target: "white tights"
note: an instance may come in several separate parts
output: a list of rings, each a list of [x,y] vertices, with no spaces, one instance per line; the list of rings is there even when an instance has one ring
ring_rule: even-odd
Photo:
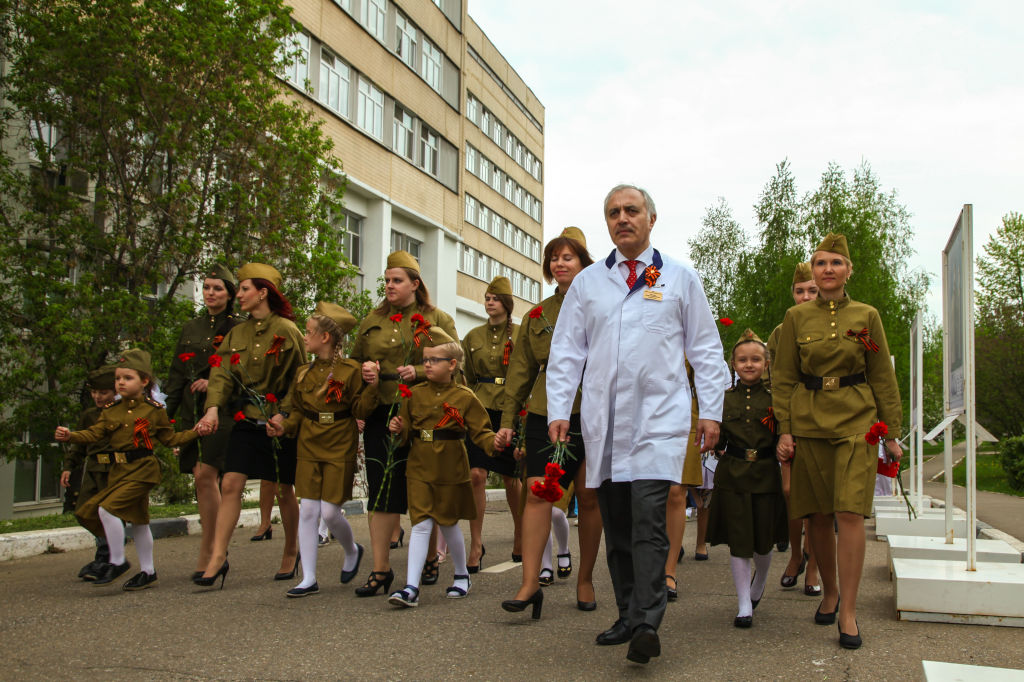
[[[430,536],[435,523],[433,519],[428,518],[414,525],[411,530],[408,555],[407,579],[406,584],[419,589],[423,568],[430,548]],[[448,546],[448,556],[452,561],[455,575],[468,575],[466,564],[466,553],[464,539],[460,528],[457,523],[449,526],[437,525]],[[453,584],[468,591],[468,579],[457,579]]]
[[[358,551],[352,530],[339,505],[320,500],[302,498],[300,506],[300,514],[298,534],[299,548],[303,573],[302,580],[297,587],[304,588],[312,586],[316,581],[316,568],[318,551],[319,527],[321,517],[345,552],[343,570],[354,570],[358,557]]]
[[[564,512],[558,508],[552,505],[551,528],[551,533],[545,546],[542,558],[542,569],[552,570],[553,543],[557,542],[558,548],[558,554],[569,554],[569,533],[570,529],[568,520]],[[570,558],[559,558],[557,563],[564,568],[569,566]]]
[[[117,565],[123,564],[126,560],[124,547],[125,541],[125,533],[124,526],[121,520],[103,508],[99,506],[99,516],[103,526],[110,552],[110,563]],[[155,573],[153,554],[154,541],[149,524],[133,524],[132,533],[140,565],[140,569],[144,572],[151,575]]]
[[[757,595],[759,599],[763,596],[771,560],[772,552],[765,554],[754,553],[753,560],[755,571],[753,581],[751,581],[751,561],[747,558],[730,556],[730,565],[738,598],[738,611],[737,616],[752,616],[752,595]]]

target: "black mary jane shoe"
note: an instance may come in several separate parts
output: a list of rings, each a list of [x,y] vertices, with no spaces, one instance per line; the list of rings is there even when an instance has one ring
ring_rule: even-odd
[[[542,610],[543,600],[543,591],[539,589],[526,600],[510,599],[512,600],[504,600],[501,604],[502,609],[509,612],[521,612],[525,610],[527,606],[532,606],[532,612],[531,617],[535,620],[540,619]]]
[[[627,660],[637,663],[644,664],[648,663],[651,658],[659,656],[661,652],[659,636],[652,626],[645,625],[641,625],[634,632],[630,641],[630,645],[626,656]]]
[[[616,620],[610,628],[598,634],[595,640],[596,644],[604,646],[623,644],[630,641],[632,636],[631,628],[621,618]]]
[[[752,628],[752,616],[735,616],[733,623],[734,627],[743,629]]]
[[[385,595],[390,588],[395,577],[392,569],[386,572],[372,571],[369,577],[364,585],[356,588],[355,593],[357,597],[368,597],[377,595],[381,590]]]
[[[667,601],[676,601],[678,598],[678,586],[676,578],[673,576],[666,574],[665,578],[666,582]],[[667,582],[670,578],[673,582],[673,587],[669,587]]]
[[[820,603],[814,617],[815,623],[819,625],[830,625],[836,622],[839,606],[839,598],[837,601],[834,611],[830,612],[822,612]]]
[[[540,571],[538,582],[541,587],[547,587],[551,586],[554,582],[554,575],[552,569],[545,568]]]
[[[94,560],[82,567],[78,574],[78,577],[86,581],[95,581],[101,576],[106,563],[98,560]]]
[[[839,643],[841,647],[852,650],[859,649],[862,645],[862,640],[859,629],[859,623],[856,623],[857,627],[857,633],[854,635],[847,634],[842,631],[841,626],[837,625],[839,632]]]
[[[559,564],[557,567],[557,574],[559,578],[564,579],[571,576],[573,568],[572,566],[571,553],[567,553],[563,554],[558,554],[556,559],[564,558],[568,558],[568,566],[564,567]]]
[[[439,579],[439,571],[440,555],[436,554],[432,559],[426,561],[423,568],[421,580],[422,585],[433,585],[437,583]]]
[[[314,582],[313,584],[305,588],[293,587],[286,592],[286,596],[290,598],[299,598],[319,593],[319,587],[317,582]]]
[[[822,589],[820,585],[809,585],[805,584],[804,589],[804,594],[807,596],[820,596],[822,592]]]
[[[290,580],[294,578],[298,572],[300,561],[300,554],[297,553],[294,565],[290,572],[276,572],[273,578],[276,581]]]
[[[121,564],[105,564],[104,568],[100,575],[91,583],[96,586],[109,584],[129,570],[131,566],[129,562],[126,561]]]
[[[149,588],[155,586],[158,581],[156,572],[149,574],[144,572],[140,572],[123,584],[122,589],[125,591],[137,591]]]
[[[364,553],[364,547],[357,543],[357,561],[355,567],[350,571],[342,570],[340,574],[340,582],[343,584],[347,584],[355,577],[359,570]]]
[[[481,544],[481,554],[477,564],[472,566],[467,565],[467,570],[469,574],[477,574],[482,567],[482,562],[484,557],[486,553],[486,548]]]

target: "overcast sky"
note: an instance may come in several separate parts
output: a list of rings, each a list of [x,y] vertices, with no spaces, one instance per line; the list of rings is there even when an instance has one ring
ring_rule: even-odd
[[[755,228],[752,206],[780,160],[789,158],[800,195],[815,188],[830,160],[849,170],[867,160],[886,190],[894,188],[911,213],[916,255],[910,265],[935,275],[928,302],[931,313],[939,314],[941,252],[963,204],[973,203],[976,255],[1008,211],[1024,212],[1024,53],[1019,27],[1024,26],[1024,2],[701,2],[578,0],[469,0],[468,11],[546,107],[544,226],[547,239],[571,223],[584,228],[593,253],[602,257],[612,248],[600,210],[605,191],[620,180],[648,187],[660,213],[652,240],[662,251],[689,261],[686,240],[698,231],[706,208],[722,195],[748,233]],[[854,292],[854,296],[870,303],[870,294]]]

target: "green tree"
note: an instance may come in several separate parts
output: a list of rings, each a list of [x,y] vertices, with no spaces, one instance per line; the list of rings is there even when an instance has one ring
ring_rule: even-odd
[[[733,217],[731,209],[723,197],[719,197],[718,203],[706,209],[702,228],[695,237],[688,240],[690,258],[695,268],[701,276],[710,307],[717,316],[731,316],[736,314],[733,308],[738,274],[738,264],[748,251],[747,237],[740,225]]]
[[[985,253],[977,258],[977,306],[979,322],[991,327],[998,327],[1008,324],[1019,323],[1024,315],[1024,216],[1014,211],[1003,217],[1002,224],[983,247]]]
[[[298,311],[309,310],[316,299],[352,303],[351,275],[336,222],[344,185],[341,167],[308,107],[286,95],[288,88],[277,75],[300,56],[293,41],[290,11],[280,0],[185,0],[181,2],[6,0],[2,14],[3,148],[0,152],[0,262],[6,282],[0,294],[0,391],[6,398],[0,428],[6,454],[32,455],[36,447],[18,444],[30,425],[68,423],[76,412],[75,393],[85,374],[129,343],[151,350],[158,375],[165,369],[181,324],[193,313],[193,302],[179,294],[216,259],[235,267],[249,260],[274,263],[285,276],[285,291]]]

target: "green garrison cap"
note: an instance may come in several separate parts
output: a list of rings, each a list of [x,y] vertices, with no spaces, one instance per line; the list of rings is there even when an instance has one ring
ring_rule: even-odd
[[[512,290],[510,280],[503,276],[498,276],[491,281],[487,288],[486,293],[494,295],[512,295]]]
[[[846,237],[841,234],[829,233],[818,246],[816,251],[824,251],[839,254],[850,260],[850,256]]]
[[[279,271],[275,268],[269,265],[258,263],[247,263],[241,267],[238,273],[238,282],[248,279],[263,279],[269,281],[279,292],[282,286],[283,279]]]
[[[813,279],[813,275],[810,262],[802,262],[797,264],[793,276],[793,284],[794,286],[800,283],[809,281]]]
[[[764,343],[758,335],[749,328],[746,328],[732,348],[734,349],[741,344],[752,341],[755,341],[759,343]]]
[[[105,365],[88,373],[86,381],[86,388],[92,390],[114,390],[115,367],[110,365]]]
[[[138,348],[133,348],[124,351],[119,358],[116,367],[130,369],[152,376],[151,359],[150,353]]]
[[[420,337],[422,340],[422,347],[435,347],[450,343],[455,343],[454,339],[441,328],[437,324],[430,327],[428,334]]]
[[[219,262],[213,264],[209,269],[206,275],[209,278],[219,279],[229,284],[237,290],[238,284],[238,280],[227,266]]]
[[[333,303],[320,301],[316,305],[314,313],[324,316],[332,320],[340,329],[342,335],[346,334],[356,326],[357,322],[354,316],[342,306]]]
[[[387,269],[398,268],[406,268],[420,274],[420,265],[408,251],[400,250],[389,254],[387,261]]]
[[[580,228],[574,226],[570,226],[563,229],[563,230],[559,236],[572,239],[578,242],[586,249],[587,245],[586,239],[584,234]]]

